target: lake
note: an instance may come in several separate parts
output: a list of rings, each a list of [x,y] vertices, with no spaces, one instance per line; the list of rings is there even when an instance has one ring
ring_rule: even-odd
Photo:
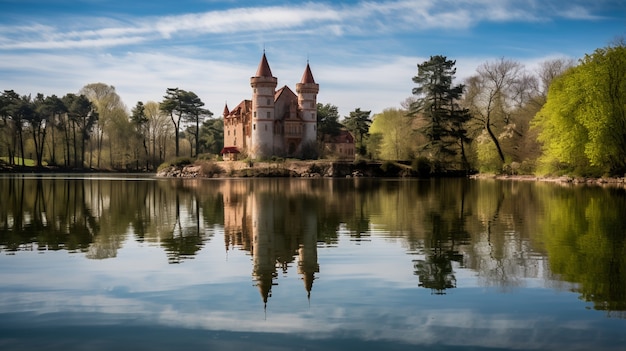
[[[0,349],[5,350],[508,350],[624,350],[626,343],[626,193],[625,189],[494,180],[443,179],[427,180],[379,179],[163,179],[140,175],[0,175]]]

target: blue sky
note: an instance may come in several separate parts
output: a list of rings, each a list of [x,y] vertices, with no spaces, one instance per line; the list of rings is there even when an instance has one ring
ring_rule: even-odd
[[[287,85],[294,90],[309,60],[315,79],[321,85],[317,102],[336,104],[342,117],[357,107],[377,113],[388,107],[397,107],[409,96],[414,85],[410,79],[417,73],[416,65],[435,55],[444,55],[456,61],[458,83],[473,74],[480,64],[504,57],[521,62],[532,72],[540,62],[554,58],[579,58],[609,44],[618,37],[626,37],[626,2],[619,0],[402,0],[376,1],[264,1],[198,0],[159,1],[111,0],[0,0],[0,89],[12,89],[21,94],[63,95],[76,92],[86,84],[100,82],[114,86],[129,110],[139,101],[160,101],[169,86],[196,92],[216,116],[220,115],[226,101],[231,107],[250,97],[249,79],[255,73],[264,49],[279,86]]]

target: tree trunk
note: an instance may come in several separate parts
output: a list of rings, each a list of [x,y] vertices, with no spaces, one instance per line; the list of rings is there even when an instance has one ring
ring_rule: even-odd
[[[485,127],[489,135],[497,149],[501,162],[503,163],[505,162],[505,158],[502,150],[498,140],[497,139],[495,135],[492,131],[490,125],[489,120],[487,120],[486,124],[485,122]]]

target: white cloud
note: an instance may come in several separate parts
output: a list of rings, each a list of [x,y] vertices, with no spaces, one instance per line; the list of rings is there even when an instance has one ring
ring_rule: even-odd
[[[22,94],[62,95],[75,92],[88,83],[101,82],[115,86],[118,93],[130,109],[138,101],[160,101],[167,87],[178,87],[196,92],[217,117],[226,101],[231,107],[250,96],[249,78],[254,74],[263,49],[267,47],[271,67],[281,86],[286,84],[294,90],[309,56],[315,78],[321,86],[318,102],[336,104],[342,117],[357,107],[377,113],[388,107],[396,107],[411,94],[413,86],[411,79],[417,72],[416,65],[426,60],[425,54],[440,54],[439,50],[450,51],[476,39],[467,33],[471,27],[482,21],[537,21],[548,15],[541,12],[551,5],[532,1],[494,1],[486,0],[442,1],[427,0],[423,1],[401,0],[397,1],[364,1],[349,5],[311,2],[298,5],[240,8],[179,15],[132,18],[127,16],[122,20],[102,18],[41,19],[41,23],[0,26],[0,69],[5,89],[13,89]],[[457,79],[461,81],[472,74],[480,63],[507,55],[485,52],[478,56],[473,52],[448,57],[457,60]],[[561,10],[585,18],[590,11],[575,4],[570,7],[562,6]],[[436,49],[430,46],[440,29],[456,29],[440,40]],[[555,52],[536,55],[521,60],[535,62],[549,56],[565,56]],[[531,56],[535,52],[520,44],[513,50]],[[393,33],[409,38],[396,38]]]
[[[25,49],[50,49],[125,46],[142,42],[202,35],[257,33],[262,30],[267,36],[285,30],[304,30],[313,33],[322,32],[337,35],[355,34],[366,35],[375,31],[401,32],[410,29],[463,29],[471,27],[479,22],[534,21],[549,16],[544,11],[547,7],[535,5],[531,2],[508,1],[498,2],[483,0],[449,1],[421,1],[402,0],[377,2],[363,1],[350,6],[309,2],[304,4],[267,7],[252,7],[165,16],[130,18],[123,22],[102,18],[81,18],[63,21],[57,18],[50,24],[3,26],[0,37],[0,50]],[[588,9],[576,4],[557,8],[562,17],[578,19],[598,19]]]

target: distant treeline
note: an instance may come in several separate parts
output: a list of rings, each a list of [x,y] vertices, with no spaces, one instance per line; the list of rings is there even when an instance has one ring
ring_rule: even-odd
[[[437,55],[418,65],[412,95],[404,100],[400,108],[390,108],[375,114],[357,108],[342,119],[335,105],[318,103],[318,155],[324,159],[338,157],[322,146],[342,129],[348,129],[354,137],[357,162],[362,159],[408,161],[419,173],[463,170],[480,172],[597,176],[623,176],[626,172],[626,44],[618,39],[613,45],[597,50],[576,62],[570,59],[555,59],[543,62],[532,72],[518,62],[504,58],[481,64],[473,75],[460,84],[454,84],[456,61]],[[112,86],[100,82],[84,86],[77,94],[69,93],[63,96],[21,95],[10,89],[0,94],[0,165],[25,165],[29,159],[38,167],[46,165],[77,169],[145,170],[154,171],[162,163],[177,157],[217,159],[223,146],[223,120],[204,108],[204,103],[194,92],[169,87],[160,102],[138,102],[129,112]]]

